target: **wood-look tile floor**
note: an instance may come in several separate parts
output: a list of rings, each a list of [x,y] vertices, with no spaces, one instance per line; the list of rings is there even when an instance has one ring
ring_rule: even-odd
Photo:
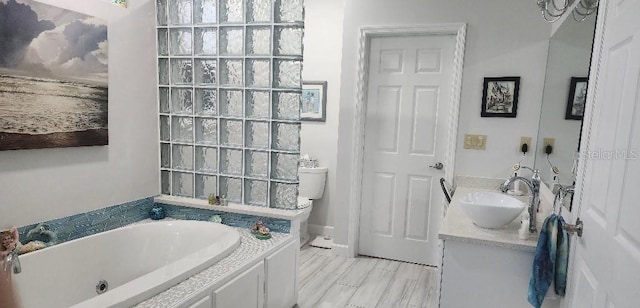
[[[433,308],[437,306],[436,291],[435,293],[437,269],[426,266],[383,259],[360,256],[356,258],[348,258],[332,255],[331,250],[312,247],[307,245],[301,248],[299,276],[300,284],[298,303],[298,308],[335,308],[346,307],[375,308],[379,307],[386,308],[404,307],[411,308]]]

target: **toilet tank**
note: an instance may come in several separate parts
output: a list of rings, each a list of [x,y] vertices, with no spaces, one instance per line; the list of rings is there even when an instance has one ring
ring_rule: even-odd
[[[299,196],[305,197],[309,199],[320,199],[322,196],[324,191],[326,176],[328,169],[323,167],[317,168],[307,168],[299,167]]]

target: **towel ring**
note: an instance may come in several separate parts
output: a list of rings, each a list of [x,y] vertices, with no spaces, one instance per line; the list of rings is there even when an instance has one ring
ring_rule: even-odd
[[[581,237],[583,232],[583,222],[578,218],[575,225],[570,224],[566,224],[562,225],[562,229],[563,229],[569,233],[572,234],[576,233],[578,237]]]

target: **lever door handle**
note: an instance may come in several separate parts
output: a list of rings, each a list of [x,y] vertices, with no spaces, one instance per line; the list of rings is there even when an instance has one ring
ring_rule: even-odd
[[[437,169],[438,170],[442,170],[444,166],[443,163],[439,162],[434,165],[428,166],[431,168]]]

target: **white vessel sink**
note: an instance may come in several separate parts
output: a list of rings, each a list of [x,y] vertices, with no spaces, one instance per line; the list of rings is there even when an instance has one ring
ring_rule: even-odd
[[[500,193],[488,192],[473,192],[461,196],[459,200],[461,207],[468,217],[479,227],[492,229],[501,228],[512,222],[515,218],[519,216],[525,208],[525,204],[519,200],[511,196]]]

